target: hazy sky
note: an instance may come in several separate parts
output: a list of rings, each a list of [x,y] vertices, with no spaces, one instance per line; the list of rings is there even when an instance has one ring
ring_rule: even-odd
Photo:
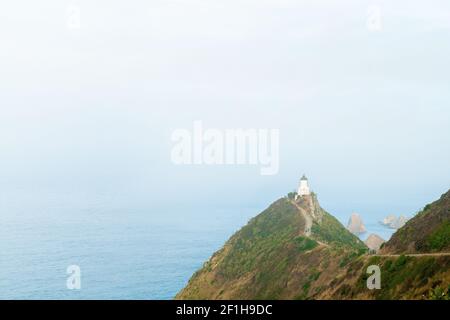
[[[450,176],[450,3],[446,1],[299,1],[281,0],[89,1],[17,1],[0,3],[0,193],[66,190],[135,195],[150,200],[157,213],[160,207],[178,209],[185,207],[200,211],[212,207],[264,206],[297,186],[301,174],[306,173],[323,206],[340,217],[348,216],[354,210],[367,215],[410,214],[449,189]],[[171,132],[178,128],[192,128],[193,120],[201,120],[207,128],[272,128],[280,130],[280,170],[277,176],[261,176],[255,166],[175,166],[170,162]],[[380,28],[373,30],[367,25],[368,15],[375,8],[380,14]],[[74,10],[79,13],[79,28],[70,23]]]

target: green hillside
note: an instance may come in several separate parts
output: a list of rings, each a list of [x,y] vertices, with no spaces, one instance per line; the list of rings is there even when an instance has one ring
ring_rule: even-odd
[[[292,196],[279,199],[232,236],[221,249],[214,254],[191,278],[185,288],[177,294],[176,299],[449,299],[450,279],[450,254],[448,250],[448,235],[449,191],[441,199],[425,207],[423,211],[412,219],[389,240],[378,255],[369,255],[366,245],[341,225],[336,219],[321,208],[314,193],[296,200]],[[381,289],[369,290],[367,286],[367,268],[373,264],[381,269]]]
[[[425,206],[425,208],[412,219],[406,223],[406,225],[397,231],[392,237],[383,247],[382,252],[387,253],[441,252],[450,252],[450,190],[441,196],[439,200]]]

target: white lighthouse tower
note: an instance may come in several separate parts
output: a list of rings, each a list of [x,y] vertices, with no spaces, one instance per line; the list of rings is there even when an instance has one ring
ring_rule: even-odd
[[[304,174],[300,180],[300,183],[298,189],[298,193],[297,191],[298,196],[310,195],[310,190],[308,180]]]

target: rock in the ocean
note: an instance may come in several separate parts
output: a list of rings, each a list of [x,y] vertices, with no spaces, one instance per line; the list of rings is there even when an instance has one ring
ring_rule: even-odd
[[[365,243],[369,249],[375,251],[377,253],[381,246],[385,241],[385,240],[375,234],[370,234],[368,238],[366,239]]]
[[[398,229],[404,226],[408,220],[408,218],[402,215],[388,226],[390,226],[390,228],[397,229]]]
[[[383,219],[380,223],[386,226],[389,226],[397,219],[395,215],[389,215]]]
[[[362,219],[359,214],[355,213],[352,213],[348,223],[347,229],[354,234],[358,235],[366,232],[366,229],[363,223]]]
[[[398,218],[394,215],[390,215],[386,217],[381,221],[380,222],[381,224],[393,229],[398,229],[404,226],[405,224],[409,219],[401,214]]]

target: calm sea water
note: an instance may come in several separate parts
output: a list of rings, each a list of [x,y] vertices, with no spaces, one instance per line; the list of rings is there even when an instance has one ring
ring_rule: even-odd
[[[136,203],[111,195],[100,195],[69,193],[19,193],[1,194],[0,201],[0,299],[171,299],[187,282],[190,277],[214,251],[220,248],[229,236],[247,221],[259,209],[252,208],[236,210],[214,210],[207,208],[184,209],[178,208],[172,211],[154,211],[151,201]],[[67,290],[66,285],[66,270],[69,265],[78,265],[81,269],[81,290]]]

